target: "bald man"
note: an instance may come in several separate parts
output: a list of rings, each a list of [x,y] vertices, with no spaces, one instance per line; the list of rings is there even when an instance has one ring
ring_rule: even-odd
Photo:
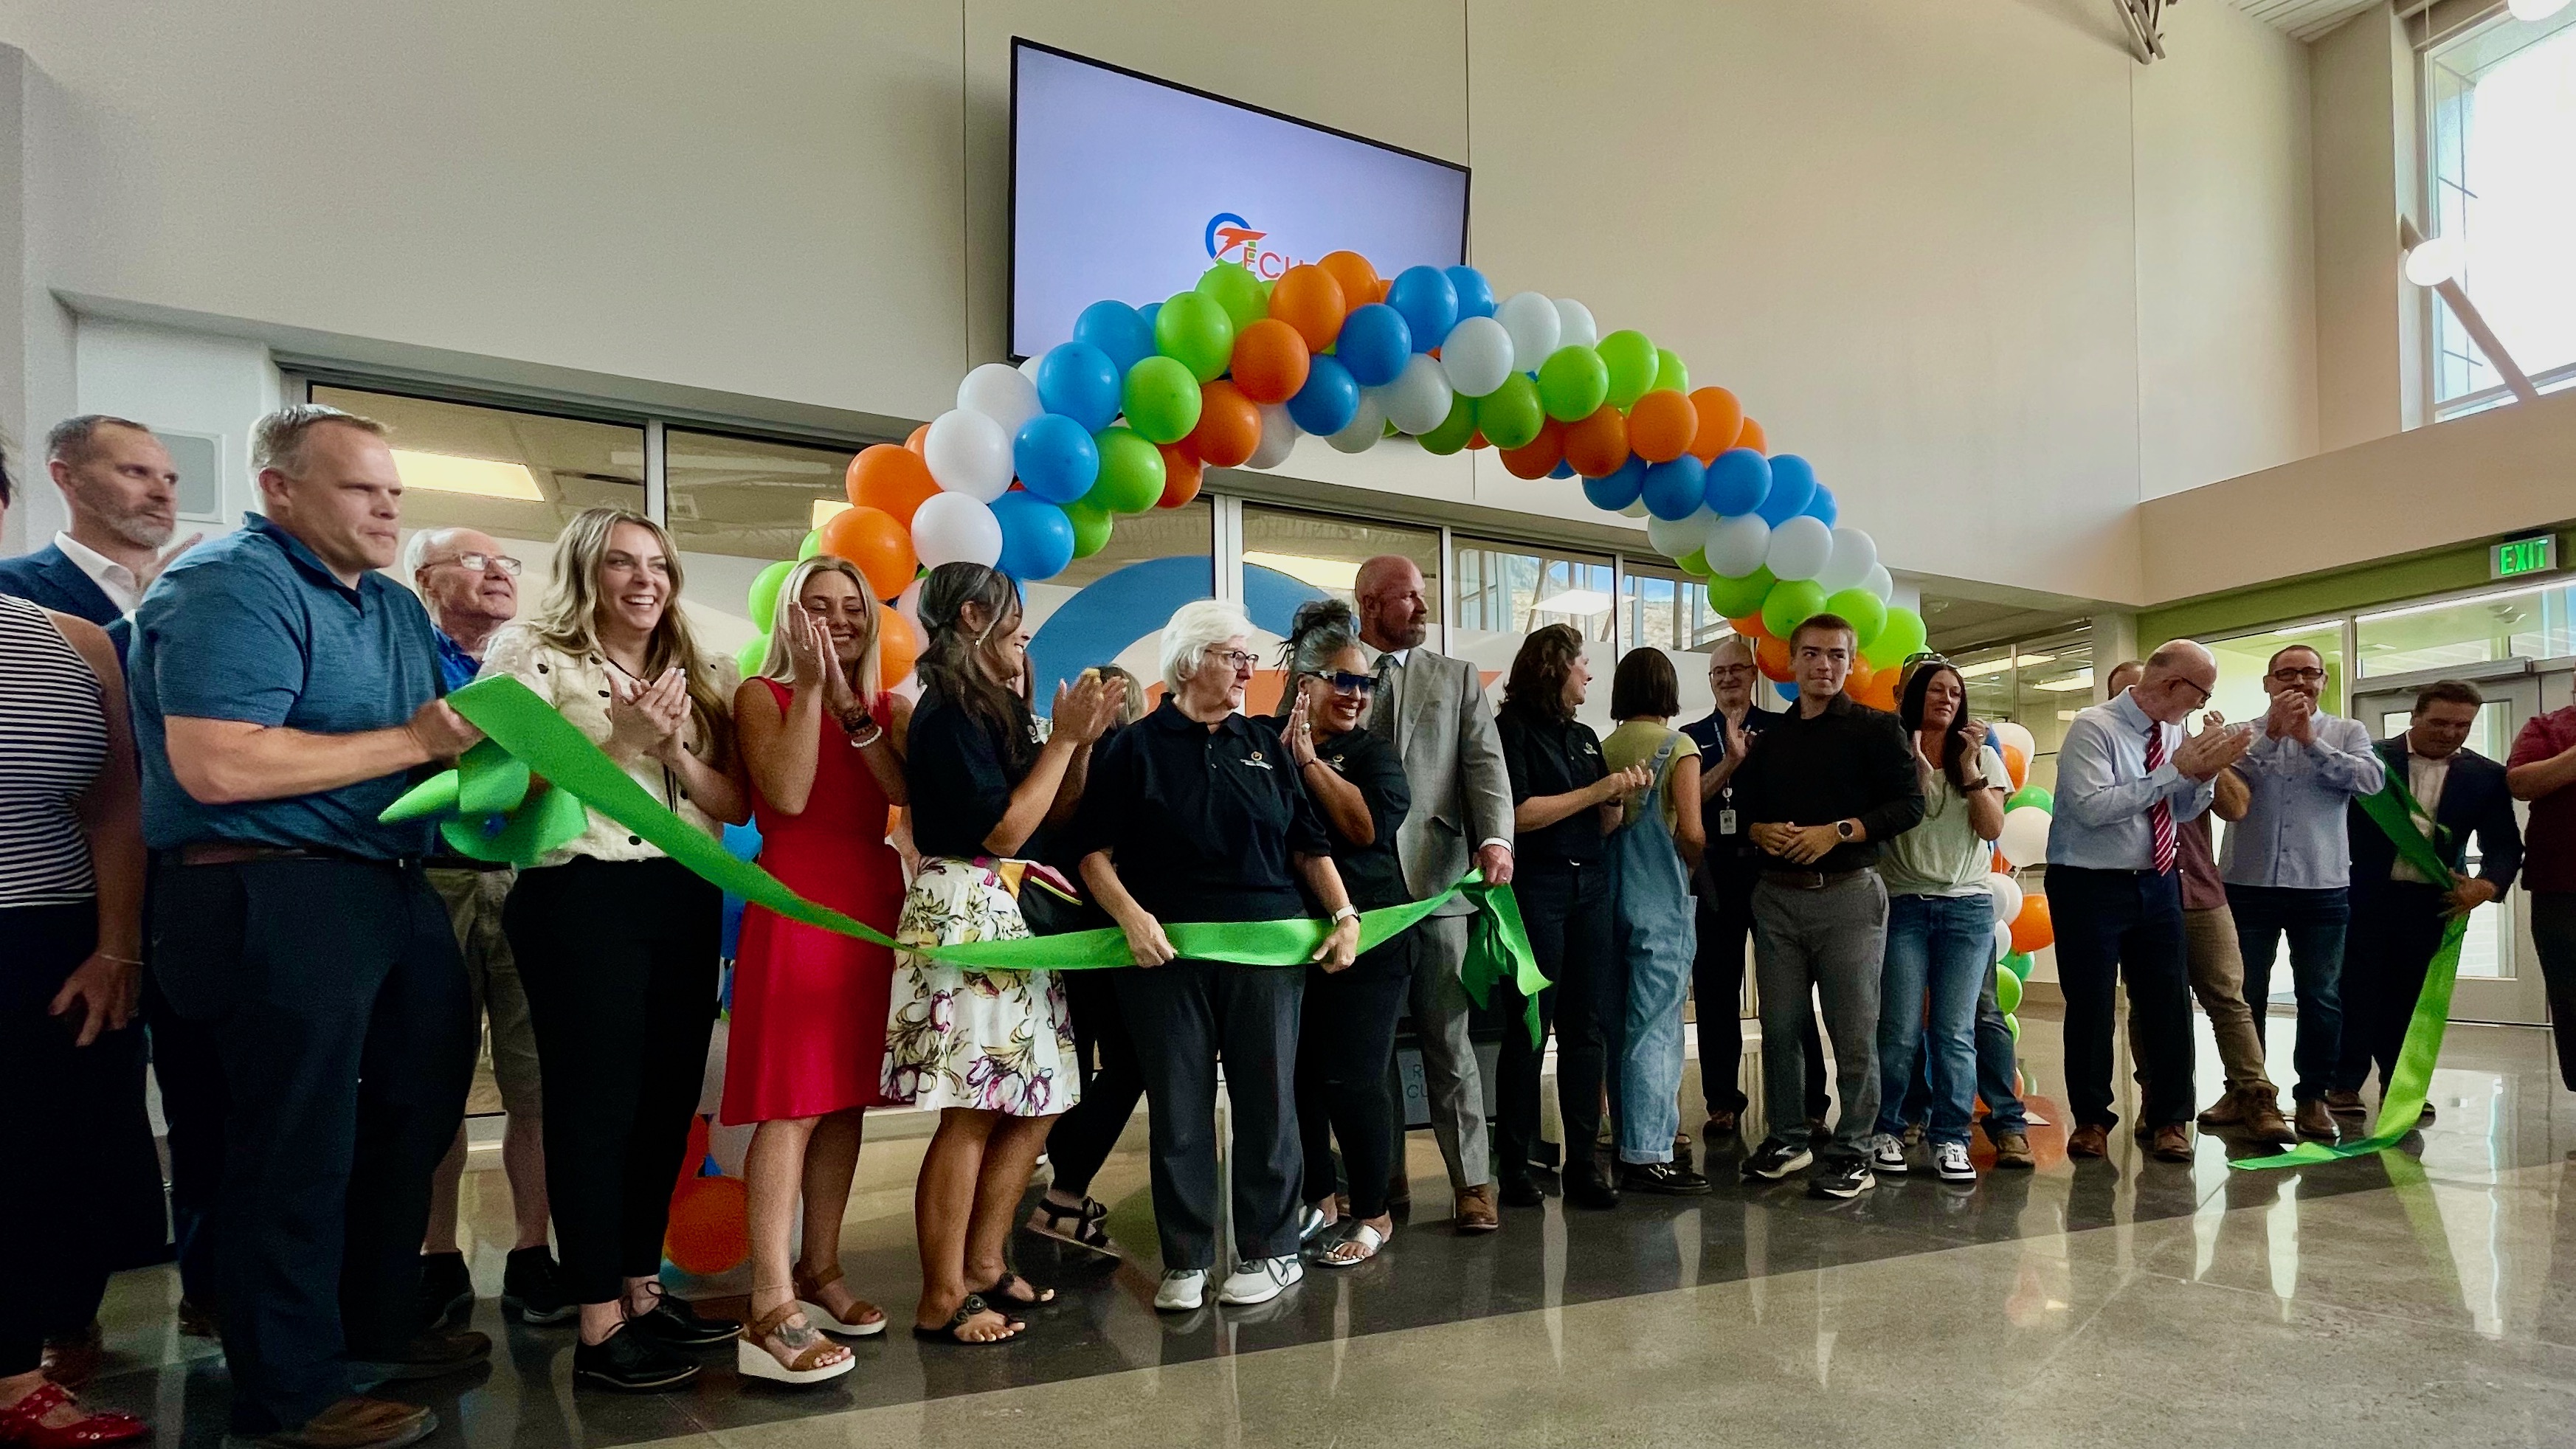
[[[2209,809],[2216,773],[2244,755],[2249,733],[2209,715],[2202,734],[2186,736],[2182,721],[2209,702],[2218,667],[2206,648],[2178,639],[2152,653],[2138,682],[2107,702],[2079,712],[2060,745],[2047,878],[2060,984],[2065,997],[2064,1046],[2072,1158],[2102,1158],[2118,1117],[2111,1104],[2115,985],[2125,980],[2144,1082],[2140,1130],[2158,1161],[2188,1162],[2192,1157],[2193,1035],[2179,868],[2179,827]]]

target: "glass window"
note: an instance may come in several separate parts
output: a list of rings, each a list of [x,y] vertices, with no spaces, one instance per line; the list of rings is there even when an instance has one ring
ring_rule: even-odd
[[[2576,610],[2576,586],[2543,586],[2506,590],[2445,602],[2411,605],[2357,616],[2356,637],[2361,673],[2365,678],[2432,669],[2450,668],[2515,657],[2544,659],[2576,654],[2576,623],[2571,623],[2571,610]]]
[[[1359,565],[1375,555],[1395,554],[1411,559],[1422,572],[1433,627],[1429,643],[1440,646],[1440,537],[1438,531],[1246,503],[1241,510],[1243,593],[1246,610],[1259,630],[1257,647],[1266,665],[1273,662],[1299,604],[1328,595],[1351,601],[1353,580]],[[1247,710],[1258,715],[1275,709],[1284,681],[1276,670],[1264,667],[1248,693]]]
[[[2302,645],[2320,653],[2327,675],[2319,701],[2323,713],[2342,714],[2346,697],[2346,665],[2342,656],[2340,620],[2326,620],[2255,632],[2207,642],[2218,663],[2219,677],[2208,708],[2219,711],[2228,721],[2259,721],[2269,709],[2269,697],[2262,684],[2271,659],[2281,650]],[[2199,729],[2197,711],[2188,727]]]
[[[2013,643],[1960,651],[1948,656],[1965,681],[1969,713],[1976,719],[2015,722],[2031,731],[2035,748],[2024,780],[2054,789],[2057,752],[2068,723],[2095,699],[2095,663],[2090,629],[2088,625]]]
[[[1679,683],[1680,721],[1702,719],[1715,708],[1707,676],[1707,653],[1717,640],[1734,632],[1729,623],[1710,606],[1705,585],[1687,574],[1665,565],[1630,557],[1621,558],[1619,622],[1622,652],[1646,645],[1661,648],[1671,655]]]
[[[825,518],[848,507],[843,480],[851,451],[673,428],[665,430],[666,524],[682,557],[687,585],[683,600],[702,646],[730,654],[757,635],[766,622],[748,619],[747,593],[756,576],[773,561],[794,558],[805,535]]]
[[[1546,625],[1563,622],[1575,626],[1585,637],[1596,682],[1579,716],[1605,735],[1610,727],[1608,708],[1614,609],[1612,566],[1608,556],[1555,551],[1533,552],[1520,545],[1453,535],[1457,617],[1450,634],[1450,654],[1473,662],[1489,680],[1500,683],[1527,633]]]
[[[1149,702],[1161,698],[1159,644],[1162,626],[1182,603],[1214,596],[1214,508],[1204,495],[1186,506],[1117,516],[1109,542],[1099,553],[1074,561],[1056,577],[1024,586],[1025,628],[1029,630],[1038,712],[1049,711],[1057,683],[1092,667],[1113,663],[1135,676]]]

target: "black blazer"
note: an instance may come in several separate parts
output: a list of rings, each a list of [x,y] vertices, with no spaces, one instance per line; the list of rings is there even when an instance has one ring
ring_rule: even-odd
[[[2482,853],[2480,877],[2494,882],[2500,891],[2509,889],[2522,863],[2523,845],[2502,765],[2465,747],[2453,755],[2441,796],[2435,807],[2436,843],[2453,869],[2460,868],[2470,834],[2475,833]],[[2396,850],[2387,836],[2356,804],[2350,807],[2351,886],[2358,891],[2387,885]],[[2375,750],[2400,781],[2406,780],[2408,751],[2404,734],[2376,743]]]
[[[56,545],[50,544],[35,553],[0,561],[0,594],[23,598],[43,607],[105,627],[122,669],[132,627],[105,592]]]

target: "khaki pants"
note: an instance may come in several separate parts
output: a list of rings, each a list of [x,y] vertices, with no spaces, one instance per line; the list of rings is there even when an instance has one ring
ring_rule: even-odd
[[[488,1053],[504,1108],[509,1114],[535,1120],[542,1116],[538,1055],[528,1002],[502,922],[502,908],[518,875],[514,869],[482,871],[434,867],[425,874],[446,907],[464,962],[478,1026],[488,1020]]]

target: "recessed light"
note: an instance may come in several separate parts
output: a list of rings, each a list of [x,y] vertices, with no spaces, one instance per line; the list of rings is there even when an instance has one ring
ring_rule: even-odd
[[[545,497],[528,467],[522,463],[398,449],[392,453],[405,488],[542,503]]]

